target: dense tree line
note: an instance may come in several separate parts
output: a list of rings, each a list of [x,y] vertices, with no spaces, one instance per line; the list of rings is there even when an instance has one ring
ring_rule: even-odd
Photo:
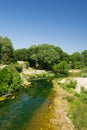
[[[37,68],[52,70],[52,69],[56,67],[52,67],[55,65],[55,66],[59,64],[60,62],[64,61],[68,64],[71,69],[79,69],[83,67],[87,66],[87,50],[85,50],[81,53],[79,52],[75,52],[72,54],[70,54],[70,55],[65,52],[59,47],[52,45],[48,44],[34,45],[33,45],[28,48],[24,48],[15,50],[13,47],[12,43],[10,39],[6,37],[0,37],[0,63],[6,64],[10,64],[11,62],[22,61],[26,61],[30,63],[30,66]]]
[[[19,89],[21,85],[21,78],[19,73],[22,71],[22,66],[21,66],[17,64],[17,61],[25,61],[26,66],[29,66],[40,69],[52,70],[58,77],[63,76],[69,75],[68,74],[68,70],[71,69],[79,69],[84,68],[83,76],[87,76],[87,50],[84,50],[82,53],[78,52],[74,52],[74,53],[70,55],[63,51],[60,47],[48,44],[33,45],[28,48],[16,49],[16,51],[13,47],[12,43],[10,39],[6,37],[0,37],[0,64],[5,64],[10,66],[6,67],[5,68],[0,70],[0,95],[5,94],[9,92],[11,92]]]

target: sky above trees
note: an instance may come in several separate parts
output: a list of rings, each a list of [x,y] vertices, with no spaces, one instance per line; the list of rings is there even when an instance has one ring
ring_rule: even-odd
[[[9,37],[11,39],[15,49],[20,48],[27,48],[32,45],[44,43],[48,43],[53,44],[57,46],[59,46],[65,51],[69,53],[80,51],[87,49],[87,0],[0,0],[0,35]]]

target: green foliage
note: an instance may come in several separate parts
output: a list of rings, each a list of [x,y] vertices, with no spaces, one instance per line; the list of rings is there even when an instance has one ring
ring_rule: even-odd
[[[87,77],[87,73],[82,73],[81,77],[82,76],[83,77]]]
[[[68,115],[70,119],[71,118],[72,121],[75,126],[75,129],[78,130],[86,130],[87,128],[87,90],[86,90],[82,88],[80,93],[78,94],[79,93],[74,93],[74,95],[69,96],[68,95],[66,99],[68,100],[70,108],[68,111]],[[70,83],[74,85],[70,85],[70,87],[75,88],[75,86],[73,86],[77,83],[72,82]],[[69,91],[65,85],[64,87],[65,89]],[[69,89],[69,84],[68,87]]]
[[[83,74],[82,73],[79,69],[78,71],[77,69],[75,73],[74,70],[71,72],[69,72],[69,76],[74,77],[79,77]]]
[[[74,100],[71,104],[71,106],[70,117],[72,121],[75,126],[76,130],[86,130],[87,126],[87,104],[85,104],[78,99],[76,100]]]
[[[54,78],[55,74],[54,76],[54,73],[50,72],[45,72],[47,73],[42,72],[44,73],[35,73],[37,74],[28,75],[28,77],[27,77],[29,81],[32,80],[45,79],[50,79]],[[23,76],[26,77],[26,75]]]
[[[80,93],[78,94],[77,95],[77,96],[80,100],[81,101],[86,104],[87,104],[87,90],[86,90],[82,88]]]
[[[9,93],[8,88],[9,90],[9,85],[5,82],[1,82],[3,83],[0,83],[0,95],[6,94],[8,91]]]
[[[73,68],[76,69],[80,69],[81,67],[81,63],[78,61],[77,61],[73,63]]]
[[[81,91],[81,93],[76,95],[76,98],[75,96],[74,100],[71,101],[70,105],[70,109],[69,114],[71,119],[75,126],[76,130],[86,130],[87,126],[87,91]]]
[[[49,69],[47,70],[52,69],[52,67],[55,63],[59,63],[61,59],[61,56],[63,52],[61,49],[61,48],[53,46],[53,45],[46,44],[42,44],[37,46],[32,46],[28,49],[29,57],[29,61],[31,66],[35,67],[37,63],[39,66],[39,68],[47,69]]]
[[[6,38],[0,37],[0,61],[5,64],[8,64],[14,61],[14,51],[11,40],[9,38],[5,37]]]
[[[29,49],[28,47],[28,59],[31,67],[32,66],[33,66],[33,68],[38,60],[37,56],[38,52],[38,46],[33,45],[33,47],[32,45]]]
[[[30,47],[27,49],[25,48],[14,50],[12,43],[10,39],[6,37],[0,37],[0,63],[6,64],[10,64],[12,62],[21,61],[25,61],[29,62],[31,67],[33,67],[43,69],[52,70],[53,67],[55,72],[55,67],[52,66],[56,66],[54,65],[61,63],[62,61],[66,61],[69,65],[70,69],[79,69],[83,67],[86,67],[87,65],[87,50],[85,50],[81,53],[77,52],[74,52],[74,53],[70,55],[65,52],[59,47],[52,45],[48,44],[34,45]],[[62,72],[57,73],[58,76],[60,76],[60,73]],[[67,71],[66,71],[64,75],[66,75]],[[83,74],[84,77],[87,74]]]
[[[21,78],[18,72],[17,72],[13,74],[13,77],[11,86],[10,86],[13,91],[14,89],[14,91],[20,88],[21,86]]]
[[[53,72],[56,73],[58,72],[58,64],[54,64],[52,68]]]
[[[29,62],[25,61],[27,62],[24,62],[26,66],[26,68],[27,70],[30,65]]]
[[[12,72],[13,72],[11,68],[10,67],[7,67],[3,68],[0,72],[0,83],[5,82],[9,85],[12,79],[12,74],[13,76]]]
[[[19,74],[15,69],[16,68],[8,67],[10,66],[3,68],[0,72],[0,95],[2,95],[16,90],[20,88],[21,84],[21,78]]]
[[[23,49],[19,49],[15,50],[14,56],[15,54],[15,60],[18,61],[28,61],[28,52],[26,48],[21,48]]]
[[[70,55],[69,61],[71,69],[77,69],[81,68],[81,54],[78,52],[74,52],[74,53]]]
[[[18,72],[22,72],[23,70],[23,69],[22,65],[18,64],[15,64],[14,66]]]
[[[87,77],[87,67],[84,67],[82,70],[82,75],[80,76],[84,77]]]
[[[53,71],[59,75],[57,76],[64,76],[68,75],[68,71],[69,67],[67,63],[68,62],[62,61],[58,64],[55,64],[53,67]]]
[[[82,53],[83,62],[83,66],[87,66],[87,50],[84,50]]]
[[[75,90],[77,83],[75,80],[68,80],[66,81],[64,82],[66,83],[62,83],[61,86],[66,90],[70,92],[73,92]]]

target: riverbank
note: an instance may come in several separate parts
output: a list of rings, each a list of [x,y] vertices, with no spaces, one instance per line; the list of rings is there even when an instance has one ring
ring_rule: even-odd
[[[43,70],[35,69],[29,67],[29,69],[24,69],[23,72],[20,73],[20,74],[22,81],[22,86],[25,87],[29,86],[31,83],[30,84],[31,80],[36,80],[50,78],[52,78],[56,75],[50,71]]]
[[[75,89],[76,93],[80,93],[81,92],[81,88],[85,88],[83,89],[87,90],[87,77],[83,78],[84,77],[67,77],[69,78],[64,78],[58,82],[63,83],[70,81],[71,79],[72,81],[76,81],[76,88]]]
[[[25,87],[25,88],[30,86],[31,82],[31,80],[36,80],[50,78],[54,77],[54,74],[52,72],[43,70],[34,69],[30,67],[27,69],[22,69],[24,70],[20,73],[19,73],[21,77],[22,82],[21,83],[21,88],[19,88],[19,90]],[[4,95],[0,96],[0,101],[2,101],[6,99],[6,97],[7,97],[13,94],[15,91],[7,93]]]
[[[55,94],[54,101],[54,110],[55,118],[51,119],[51,122],[56,125],[56,127],[57,129],[55,130],[74,130],[74,126],[70,119],[68,118],[67,114],[68,108],[69,110],[69,105],[66,99],[67,96],[70,95],[70,94],[60,87],[56,81],[56,80],[53,81]]]

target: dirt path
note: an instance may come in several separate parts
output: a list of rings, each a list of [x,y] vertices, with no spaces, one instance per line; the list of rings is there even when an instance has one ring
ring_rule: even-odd
[[[68,103],[65,99],[65,98],[68,94],[65,90],[59,87],[59,85],[58,85],[55,83],[54,82],[55,86],[54,88],[56,92],[56,95],[54,99],[54,105],[55,119],[51,119],[51,121],[54,125],[55,124],[57,129],[55,130],[74,130],[74,126],[71,121],[68,117],[67,115]]]

